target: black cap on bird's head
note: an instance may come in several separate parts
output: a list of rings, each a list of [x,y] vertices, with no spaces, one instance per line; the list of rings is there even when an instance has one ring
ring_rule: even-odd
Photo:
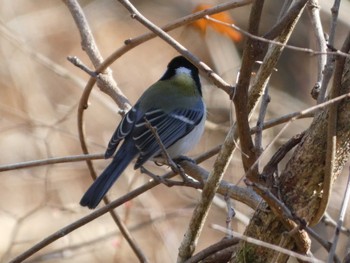
[[[190,74],[196,85],[201,95],[201,87],[198,70],[191,62],[184,57],[182,56],[177,56],[170,61],[167,67],[167,69],[163,76],[162,76],[160,80],[166,80],[170,79],[180,72],[184,72],[186,71]]]

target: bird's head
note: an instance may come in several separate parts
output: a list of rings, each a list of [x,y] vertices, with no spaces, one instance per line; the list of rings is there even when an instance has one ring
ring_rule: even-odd
[[[175,80],[184,84],[185,85],[191,85],[195,84],[197,89],[202,96],[202,94],[201,87],[198,70],[191,62],[184,57],[182,56],[177,56],[170,61],[167,67],[167,69],[163,76],[162,76],[160,80],[163,81],[171,80]]]

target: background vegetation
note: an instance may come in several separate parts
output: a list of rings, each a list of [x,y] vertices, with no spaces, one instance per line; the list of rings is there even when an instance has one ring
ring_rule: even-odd
[[[201,191],[190,186],[174,186],[170,188],[161,185],[151,188],[134,198],[127,198],[130,191],[149,185],[150,176],[128,168],[109,193],[109,200],[126,197],[115,210],[114,219],[107,213],[97,218],[97,214],[109,209],[96,211],[96,219],[92,220],[91,211],[79,206],[79,200],[92,181],[81,145],[82,138],[78,128],[84,127],[85,139],[97,176],[110,160],[100,160],[107,143],[120,119],[119,110],[128,108],[125,97],[133,104],[142,92],[162,75],[167,64],[178,52],[158,36],[130,49],[123,41],[137,39],[150,31],[131,16],[126,7],[127,1],[78,1],[91,32],[80,33],[82,21],[75,22],[74,1],[39,0],[35,1],[5,1],[0,2],[0,89],[0,144],[1,150],[0,169],[2,182],[0,186],[0,256],[1,262],[22,261],[21,254],[54,233],[57,240],[38,250],[29,252],[27,262],[135,262],[139,261],[160,262],[174,262],[179,258],[179,247],[188,228],[193,222],[195,207],[203,201]],[[331,13],[332,1],[271,1],[265,0],[228,9],[233,21],[226,20],[242,29],[241,40],[232,38],[232,30],[225,26],[222,30],[214,27],[218,22],[202,25],[185,24],[169,34],[215,71],[221,78],[208,74],[202,74],[204,97],[208,107],[208,124],[200,144],[189,155],[193,157],[201,156],[226,140],[231,142],[232,157],[222,175],[233,193],[232,199],[226,198],[227,188],[221,187],[213,200],[203,227],[197,229],[200,234],[194,255],[216,243],[222,251],[213,255],[207,262],[227,262],[233,254],[233,261],[260,262],[285,262],[288,258],[266,252],[260,243],[259,250],[235,239],[231,234],[218,231],[218,226],[227,227],[237,233],[246,234],[304,254],[293,237],[284,238],[283,233],[301,225],[300,217],[310,223],[316,212],[309,208],[290,217],[292,223],[278,230],[272,240],[258,232],[269,235],[273,228],[267,222],[285,222],[278,217],[287,216],[268,209],[274,199],[263,200],[252,191],[252,187],[261,194],[263,182],[259,182],[257,170],[251,169],[252,161],[258,160],[260,173],[269,163],[271,156],[292,137],[308,129],[310,138],[314,138],[309,127],[313,121],[312,117],[295,120],[286,126],[278,125],[263,132],[261,144],[242,130],[238,131],[242,144],[233,151],[238,141],[228,137],[234,122],[243,128],[247,116],[236,109],[249,104],[245,97],[246,86],[241,82],[236,83],[239,71],[252,77],[252,83],[260,79],[258,69],[265,68],[254,62],[250,67],[241,62],[245,52],[250,52],[246,41],[253,41],[245,31],[281,42],[284,30],[273,30],[283,16],[282,10],[291,4],[300,5],[301,18],[294,16],[295,25],[283,23],[289,45],[305,49],[285,48],[280,56],[276,55],[277,64],[269,69],[272,73],[267,86],[271,101],[266,108],[266,117],[261,111],[265,106],[257,106],[250,120],[250,127],[255,127],[258,119],[268,121],[294,112],[298,112],[316,104],[310,93],[318,79],[320,55],[315,52],[320,50],[315,36],[310,4],[319,4],[321,21],[326,35],[334,34],[333,48],[340,50],[349,33],[349,1],[342,1],[337,16]],[[343,166],[348,157],[347,129],[334,156],[336,165],[330,174],[339,175],[333,186],[327,211],[329,216],[311,227],[325,242],[333,240],[335,228],[330,222],[331,218],[337,219],[347,182],[348,171]],[[132,1],[133,5],[147,18],[159,27],[191,14],[201,1]],[[110,66],[112,72],[94,86],[81,122],[77,119],[82,112],[82,97],[90,76],[67,60],[68,56],[77,56],[88,69],[96,70],[105,59],[119,50],[120,54]],[[335,247],[338,260],[343,260],[350,250],[348,242],[348,217],[345,217],[344,228]],[[291,151],[277,165],[276,178],[284,178],[285,186],[289,186],[289,179],[283,176],[296,154]],[[327,122],[319,130],[326,139],[321,151],[313,152],[320,155],[321,164],[314,162],[322,170],[321,177],[326,169]],[[311,251],[315,258],[326,261],[330,253],[316,240],[312,238]],[[127,242],[116,225],[116,214],[134,241]],[[146,167],[158,176],[167,173],[170,169],[149,163]],[[253,57],[254,61],[264,59],[268,46],[261,47],[254,42],[253,49],[262,51]],[[89,49],[91,42],[82,41],[82,36],[93,36],[101,56]],[[185,171],[195,177],[207,174],[184,162]],[[217,154],[199,165],[208,171],[212,171]],[[226,83],[237,86],[234,105],[225,91],[231,90]],[[282,199],[289,206],[276,206],[288,210],[299,211],[283,194]],[[261,18],[255,20],[257,31],[253,33],[253,10],[258,13],[261,4]],[[252,156],[246,144],[250,140],[254,140],[255,149]],[[194,252],[183,249],[183,262]],[[348,93],[345,74],[341,93]],[[260,259],[248,258],[250,250],[259,255]],[[210,2],[213,8],[218,4],[249,1]],[[321,107],[320,112],[329,117],[329,108]],[[322,197],[322,180],[315,191]],[[24,163],[43,159],[42,165]],[[335,30],[331,29],[331,18],[337,22]],[[332,92],[334,85],[329,81],[328,91],[336,97]],[[77,221],[77,229],[65,231]],[[347,112],[347,104],[343,102],[341,110]],[[305,179],[314,176],[315,167]],[[266,86],[261,85],[259,99]],[[291,193],[288,189],[282,189],[282,193]],[[47,160],[56,157],[67,158],[55,160]],[[345,127],[349,123],[338,121]],[[190,262],[199,262],[195,257]],[[299,231],[299,238],[305,232]]]

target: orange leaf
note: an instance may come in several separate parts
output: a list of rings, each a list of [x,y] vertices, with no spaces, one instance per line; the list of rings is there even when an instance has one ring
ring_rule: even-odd
[[[233,40],[234,42],[238,42],[242,40],[242,36],[241,33],[232,28],[231,27],[216,23],[214,21],[210,21],[206,19],[200,19],[190,24],[193,26],[199,30],[200,30],[203,35],[207,32],[206,31],[207,27],[211,26],[214,30],[220,34],[227,36]],[[217,20],[219,20],[226,23],[233,24],[235,24],[233,20],[230,16],[228,12],[222,12],[217,14],[211,15],[211,17]],[[211,5],[201,4],[200,4],[193,10],[192,14],[193,13],[207,9],[212,7]]]

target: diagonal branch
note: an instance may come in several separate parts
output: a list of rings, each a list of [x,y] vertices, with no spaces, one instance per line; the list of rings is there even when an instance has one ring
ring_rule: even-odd
[[[227,83],[208,66],[204,63],[200,61],[197,57],[190,53],[187,49],[168,34],[158,26],[154,24],[145,17],[127,0],[117,0],[131,13],[131,17],[137,20],[147,28],[153,32],[180,53],[196,65],[200,65],[199,69],[204,72],[205,75],[218,87],[226,92],[227,94],[232,95],[233,91],[232,86]]]
[[[52,234],[48,236],[39,242],[10,261],[12,263],[18,263],[23,261],[50,244],[74,231],[84,225],[107,213],[112,210],[133,199],[145,192],[155,187],[160,184],[160,181],[151,180],[147,183],[137,188],[125,195],[98,209],[86,216],[64,227]],[[225,193],[225,194],[229,193],[231,198],[239,197],[241,201],[246,202],[245,204],[255,209],[259,201],[259,197],[250,191],[244,189],[233,185],[229,186],[229,184],[223,184],[220,192]],[[194,160],[199,163],[207,158],[209,158],[213,155],[205,153],[204,156],[200,156]],[[166,173],[163,177],[162,175],[163,179],[169,179],[177,175],[173,171]],[[242,198],[242,193],[247,196]],[[193,170],[190,172],[192,176],[194,172]],[[205,176],[201,180],[206,180]],[[190,167],[185,169],[189,171]]]
[[[328,54],[326,59],[326,63],[323,70],[323,78],[321,84],[320,91],[317,100],[318,103],[322,103],[326,98],[326,94],[329,83],[333,73],[334,67],[334,60],[335,56],[331,54]],[[331,49],[334,45],[335,36],[337,23],[339,7],[340,7],[340,0],[335,0],[332,9],[331,8],[332,13],[332,17],[330,27],[329,35],[327,43],[329,47],[328,50],[332,50]]]
[[[335,257],[335,253],[337,246],[339,238],[339,234],[340,234],[347,210],[349,202],[350,196],[350,174],[348,174],[348,178],[346,190],[345,191],[343,200],[341,205],[341,209],[339,215],[338,223],[337,224],[336,229],[333,240],[329,255],[328,260],[329,263],[333,262],[333,258]],[[345,259],[344,262],[346,262]]]
[[[82,40],[82,46],[90,58],[96,68],[102,63],[103,59],[95,42],[87,20],[79,4],[76,0],[64,0],[73,17],[79,30]],[[116,211],[111,210],[110,212],[111,216],[120,230],[126,240],[139,260],[142,262],[149,262],[134,238],[132,236],[125,224],[120,218]],[[118,94],[116,102],[124,106],[129,104],[126,98],[118,88],[113,78],[111,70],[106,69],[106,74],[100,74],[97,85],[103,89],[107,88],[114,91]],[[87,144],[85,144],[83,128],[83,112],[85,108],[84,93],[80,101],[79,108],[78,120],[78,127],[80,140],[82,149],[85,154],[88,154]],[[91,160],[86,160],[92,179],[96,179],[96,174]],[[109,202],[108,198],[104,196],[103,200],[107,205]]]
[[[319,208],[313,218],[313,222],[318,222],[323,216],[326,210],[329,201],[333,178],[336,155],[337,147],[337,138],[338,108],[339,102],[331,105],[329,109],[329,112],[327,128],[327,145],[326,160],[324,176],[323,183],[323,189],[322,198],[320,202]],[[345,63],[345,57],[338,57],[336,62],[336,66],[334,76],[333,85],[330,96],[330,100],[341,95],[341,87],[342,77],[344,69]],[[350,32],[343,44],[342,51],[346,53],[350,50]]]
[[[320,8],[318,0],[311,0],[308,4],[307,8],[312,26],[313,26],[317,49],[319,51],[323,53],[327,51],[326,42],[320,16]],[[311,92],[312,97],[315,99],[322,93],[319,98],[324,97],[324,91],[321,92],[320,90],[323,78],[323,70],[326,63],[327,55],[322,55],[317,58],[317,79],[315,84]]]
[[[257,59],[258,54],[256,46],[256,42],[253,38],[248,38],[245,44],[245,48],[243,53],[241,69],[236,89],[235,97],[233,99],[236,112],[237,128],[238,136],[240,140],[242,151],[242,159],[244,170],[246,171],[256,162],[256,155],[254,145],[251,137],[249,133],[249,115],[252,109],[251,107],[248,107],[248,91],[254,64]],[[248,30],[249,34],[258,35],[258,29],[264,4],[264,0],[260,1],[255,1],[252,7],[249,20]],[[257,174],[257,168],[252,173]]]

